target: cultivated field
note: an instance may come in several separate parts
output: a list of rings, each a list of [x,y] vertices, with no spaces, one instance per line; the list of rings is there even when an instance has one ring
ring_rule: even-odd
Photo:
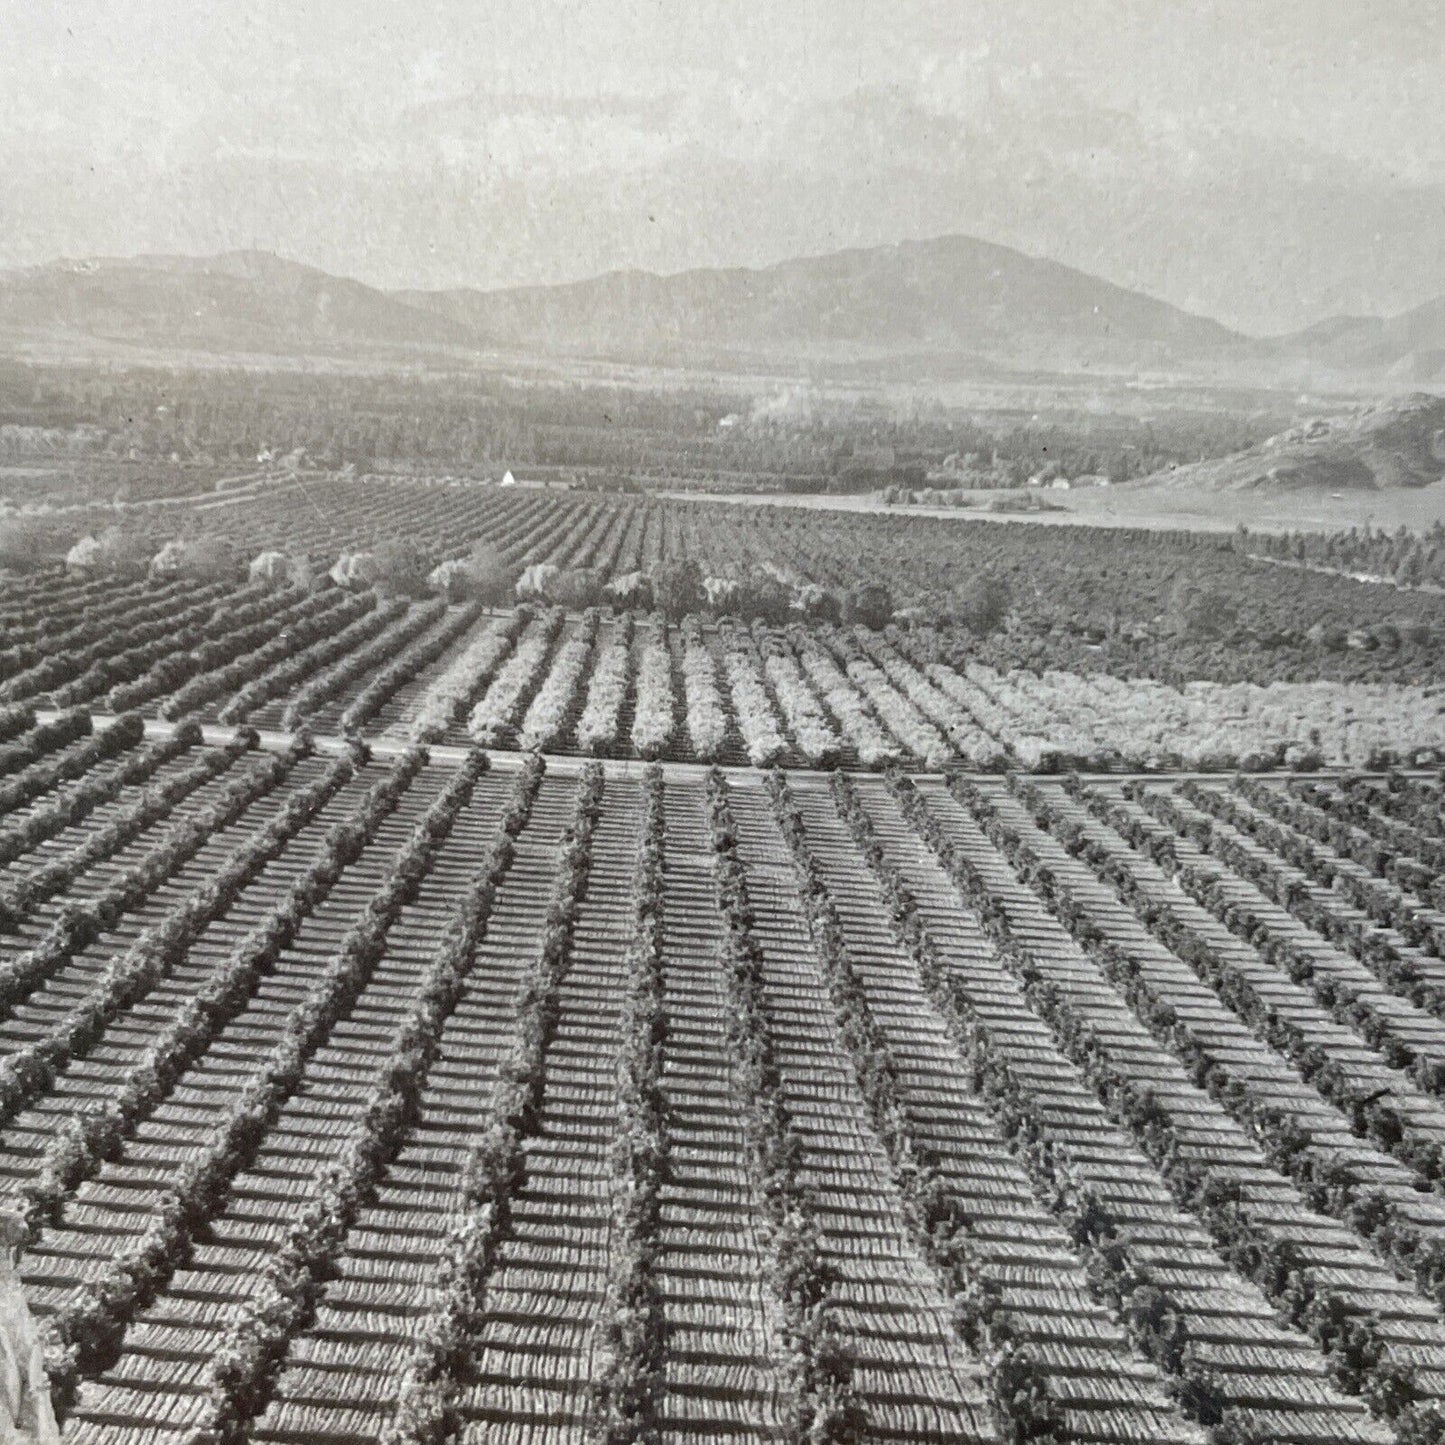
[[[1445,704],[1440,687],[1390,682],[1163,683],[1156,680],[996,667],[968,642],[953,645],[936,633],[799,621],[781,626],[689,617],[674,625],[659,615],[527,605],[506,609],[381,597],[374,591],[181,581],[77,586],[65,582],[16,606],[12,646],[0,653],[0,702],[17,733],[35,726],[36,715],[99,713],[315,730],[401,742],[439,742],[618,758],[877,769],[894,762],[925,769],[1246,769],[1429,762],[1445,753]]]
[[[345,1440],[663,1440],[1436,1440],[1445,1388],[1445,1256],[1441,1252],[1445,1071],[1441,783],[1423,778],[1229,781],[936,780],[556,764],[499,755],[349,754],[206,741],[188,727],[151,741],[121,727],[54,748],[6,777],[0,1171],[33,1230],[22,1277],[47,1330],[69,1440]]]
[[[784,526],[765,511],[436,483],[301,478],[166,508],[166,534],[230,547],[235,566],[129,577],[60,566],[0,586],[0,706],[186,718],[410,741],[439,741],[618,758],[816,767],[1194,769],[1431,764],[1445,744],[1445,599],[1306,570],[1290,571],[1194,535],[1020,533],[966,521],[943,524],[797,514]],[[419,562],[415,588],[373,587],[364,569],[323,591],[285,571],[237,581],[246,561],[280,549],[320,579],[342,554],[367,557],[402,536]],[[426,597],[426,570],[486,546],[507,569],[550,573],[520,606],[510,582],[491,598]],[[853,601],[874,579],[886,579],[881,614],[860,618]],[[985,625],[974,594],[984,576],[1003,599]]]
[[[514,564],[594,565],[594,581],[655,572],[663,606],[494,604],[276,577],[35,572],[0,589],[0,1187],[29,1234],[20,1265],[68,1441],[99,1445],[395,1445],[978,1442],[1442,1445],[1445,1420],[1445,824],[1437,598],[1310,575],[1311,617],[1348,618],[1361,644],[1334,648],[1307,634],[1273,567],[1176,538],[1036,554],[998,628],[849,617],[817,606],[884,568],[901,600],[963,597],[980,558],[1023,569],[975,528],[921,541],[832,521],[793,534],[746,513],[731,531],[687,506],[341,479],[194,503],[249,552],[280,542],[321,562],[404,528],[433,564],[489,540]],[[667,604],[669,566],[700,552],[709,577],[773,566],[803,605],[780,621]],[[1181,565],[1256,587],[1261,609],[1224,638],[1145,626]],[[1089,580],[1120,615],[1099,641],[1063,620]],[[1209,678],[1233,647],[1263,681]]]
[[[133,521],[157,547],[169,537],[203,537],[231,544],[245,560],[270,547],[308,555],[325,570],[344,552],[370,549],[403,538],[435,562],[463,556],[475,542],[490,543],[514,563],[591,569],[606,580],[682,561],[694,561],[705,575],[728,580],[759,571],[795,586],[812,585],[839,595],[863,581],[885,580],[898,606],[946,600],[987,569],[1016,582],[1014,604],[1029,627],[1068,631],[1116,618],[1133,626],[1151,622],[1171,581],[1208,578],[1234,595],[1252,628],[1284,635],[1272,649],[1272,675],[1285,675],[1307,664],[1288,647],[1289,635],[1323,619],[1354,627],[1421,624],[1445,629],[1445,604],[1312,572],[1281,590],[1277,572],[1236,551],[1226,539],[1194,530],[1030,529],[960,515],[949,519],[624,496],[523,487],[509,489],[448,479],[356,478],[303,474],[293,478],[239,478],[223,492],[183,496],[153,515],[137,505],[119,512],[99,504],[68,509],[56,528],[71,538]],[[1382,667],[1382,657],[1352,658],[1358,672]]]

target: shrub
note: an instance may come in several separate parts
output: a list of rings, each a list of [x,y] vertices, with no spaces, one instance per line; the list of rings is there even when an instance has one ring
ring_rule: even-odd
[[[849,590],[844,602],[843,620],[852,625],[860,625],[873,630],[881,630],[888,625],[893,613],[893,601],[891,591],[884,582],[870,581]]]
[[[587,568],[567,568],[556,572],[546,584],[547,597],[555,604],[573,610],[582,610],[595,605],[602,599],[602,584],[597,575]]]
[[[1010,588],[1004,579],[992,574],[983,574],[961,589],[954,602],[954,621],[960,626],[980,636],[991,634],[1003,623],[1011,604]]]
[[[424,595],[427,589],[427,558],[411,539],[395,538],[379,545],[374,551],[372,561],[372,579],[378,590],[387,593],[414,597]]]
[[[692,559],[663,564],[651,577],[656,606],[671,620],[679,621],[688,614],[701,608],[704,596],[702,571],[698,563]]]

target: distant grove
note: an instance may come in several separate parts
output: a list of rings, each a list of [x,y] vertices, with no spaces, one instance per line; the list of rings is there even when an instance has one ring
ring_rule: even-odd
[[[281,455],[301,449],[316,466],[362,470],[416,467],[439,470],[510,465],[580,469],[593,474],[719,480],[737,488],[771,484],[860,490],[891,481],[913,485],[944,464],[981,484],[1018,485],[1031,476],[1102,474],[1118,481],[1248,446],[1288,424],[1291,414],[1252,403],[1248,415],[1182,397],[1146,416],[1061,403],[1042,418],[1013,403],[986,414],[934,404],[900,409],[871,399],[781,385],[764,399],[734,386],[670,382],[646,387],[520,374],[437,374],[286,372],[62,368],[0,361],[0,459],[60,452],[97,460],[135,456],[244,467],[265,450]]]

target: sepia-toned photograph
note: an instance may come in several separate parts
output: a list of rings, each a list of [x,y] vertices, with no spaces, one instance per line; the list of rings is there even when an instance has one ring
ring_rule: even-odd
[[[0,1445],[1445,1445],[1445,8],[1428,0],[190,0],[0,0]]]

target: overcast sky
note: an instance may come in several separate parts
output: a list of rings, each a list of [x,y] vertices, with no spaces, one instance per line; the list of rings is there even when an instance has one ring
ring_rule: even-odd
[[[959,231],[1042,253],[1260,333],[1347,311],[1395,311],[1445,292],[1445,26],[1440,5],[1409,0],[788,0],[508,0],[245,0],[0,0],[0,265],[33,264],[56,257],[175,250],[197,253],[256,245],[384,286],[498,285],[579,277],[612,268],[764,263],[790,255]]]

